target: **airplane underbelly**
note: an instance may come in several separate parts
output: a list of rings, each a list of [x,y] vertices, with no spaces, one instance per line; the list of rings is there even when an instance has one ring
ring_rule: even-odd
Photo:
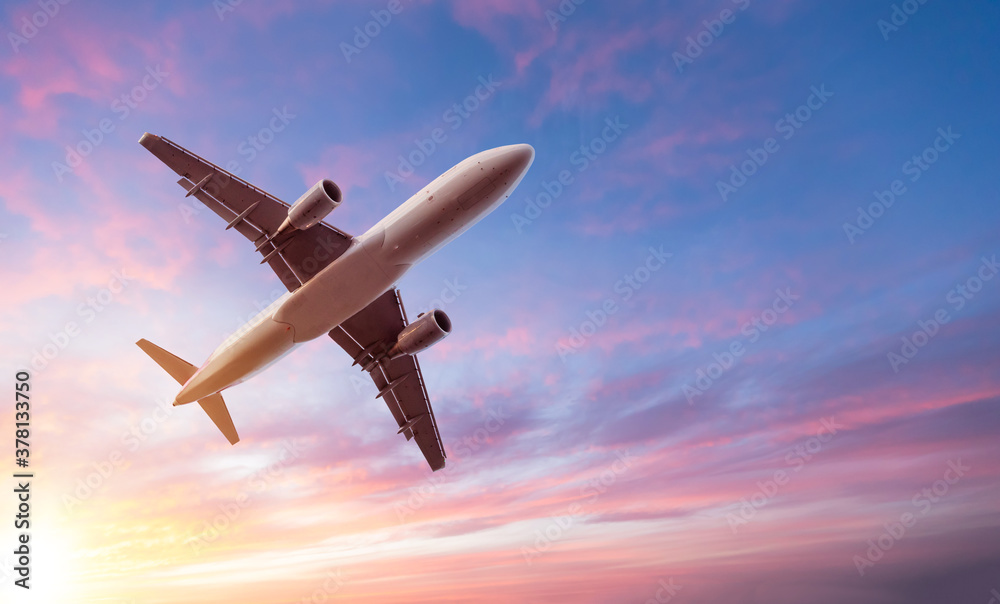
[[[292,325],[294,329],[294,342],[299,343],[311,340],[325,334],[364,308],[393,285],[409,267],[400,267],[387,271],[379,265],[359,242],[294,293],[281,307],[274,316],[275,320]]]
[[[438,249],[465,231],[490,209],[492,199],[496,194],[497,188],[491,179],[478,174],[471,174],[422,191],[405,204],[405,210],[382,224],[382,228],[368,239],[365,246],[383,267],[412,266]],[[372,244],[376,236],[379,240],[376,246]]]
[[[209,359],[185,384],[176,398],[176,404],[184,404],[196,401],[234,385],[241,383],[264,369],[291,351],[295,345],[292,325],[266,319],[217,350]]]

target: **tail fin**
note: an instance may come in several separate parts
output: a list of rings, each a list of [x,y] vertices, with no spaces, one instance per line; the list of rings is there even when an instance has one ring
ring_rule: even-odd
[[[181,385],[187,382],[197,371],[197,367],[144,339],[140,339],[137,343],[138,346]],[[235,444],[240,440],[221,394],[217,393],[197,401],[231,444]]]

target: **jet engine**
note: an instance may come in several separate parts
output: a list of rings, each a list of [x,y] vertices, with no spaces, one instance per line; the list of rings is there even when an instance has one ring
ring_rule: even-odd
[[[299,230],[304,230],[313,226],[318,223],[342,202],[342,193],[339,187],[330,179],[323,179],[317,183],[298,199],[289,209],[287,223],[292,227]]]
[[[290,230],[305,230],[317,224],[342,202],[342,193],[340,189],[332,180],[323,179],[313,186],[294,203],[290,207],[287,216],[276,231],[272,233],[258,243],[256,251],[260,251],[265,246],[277,240],[279,236]],[[280,252],[282,247],[290,241],[289,236],[283,245],[279,243],[275,249],[265,255],[264,261],[268,260],[274,254]]]
[[[404,328],[397,337],[395,344],[387,352],[388,358],[396,358],[403,355],[413,355],[426,349],[438,342],[450,333],[452,327],[451,320],[444,311],[436,309],[424,314]]]

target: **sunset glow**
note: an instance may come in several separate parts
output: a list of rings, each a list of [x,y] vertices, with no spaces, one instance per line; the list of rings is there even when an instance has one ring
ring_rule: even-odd
[[[31,371],[31,590],[18,587],[15,477],[0,498],[0,601],[121,603],[498,602],[860,604],[1000,602],[1000,203],[998,3],[722,0],[716,3],[525,0],[60,3],[3,2],[0,66],[0,276],[4,285],[2,373],[10,401],[0,427],[13,446],[15,373]],[[433,474],[417,448],[402,437],[373,384],[328,337],[310,342],[225,396],[242,441],[231,447],[197,405],[169,406],[179,386],[134,344],[143,337],[199,366],[219,343],[286,291],[245,240],[176,185],[177,176],[136,142],[144,132],[159,133],[290,203],[322,177],[336,181],[345,200],[325,221],[358,236],[445,170],[478,151],[518,142],[533,145],[536,160],[513,196],[488,217],[407,274],[398,285],[409,316],[441,307],[454,321],[452,335],[418,357],[448,457],[446,468]]]

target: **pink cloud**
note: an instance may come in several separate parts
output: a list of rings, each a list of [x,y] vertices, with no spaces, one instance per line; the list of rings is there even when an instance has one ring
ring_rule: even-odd
[[[370,187],[377,175],[377,168],[387,161],[385,157],[377,155],[373,149],[340,144],[335,144],[324,149],[314,163],[303,164],[299,165],[299,170],[308,186],[324,178],[334,178],[346,196],[356,187]]]
[[[552,69],[548,88],[531,117],[530,122],[537,126],[550,113],[557,109],[566,109],[578,105],[586,99],[589,106],[603,101],[613,94],[621,95],[631,102],[645,101],[653,91],[647,76],[627,74],[620,64],[627,54],[635,51],[650,41],[650,32],[644,29],[633,29],[626,32],[595,37],[574,31],[566,35],[562,43],[567,49],[557,53],[560,67]]]

